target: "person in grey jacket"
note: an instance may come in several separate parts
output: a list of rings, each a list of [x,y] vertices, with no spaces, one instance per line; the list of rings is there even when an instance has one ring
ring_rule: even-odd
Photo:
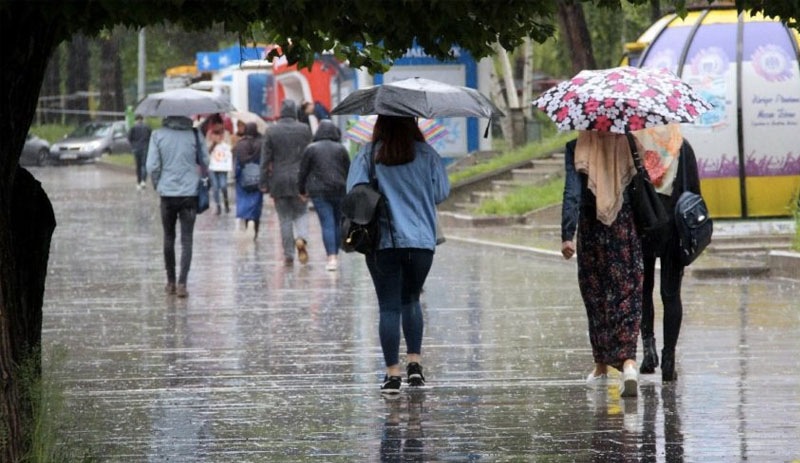
[[[328,259],[325,270],[334,271],[338,268],[338,254],[341,241],[340,225],[341,217],[341,203],[346,193],[346,181],[350,163],[348,152],[340,142],[341,136],[339,128],[329,119],[320,121],[312,143],[305,149],[298,178],[298,188],[302,196],[310,196],[320,222],[323,242]]]
[[[285,265],[293,265],[296,247],[298,260],[302,263],[306,263],[308,259],[307,245],[308,229],[308,218],[307,203],[300,195],[297,183],[298,174],[303,152],[312,139],[312,133],[309,126],[298,121],[296,102],[286,99],[281,106],[281,116],[277,122],[268,128],[264,136],[261,155],[261,191],[272,196],[279,219]]]
[[[186,285],[192,257],[193,233],[197,210],[197,189],[201,174],[206,174],[209,160],[208,151],[202,136],[193,128],[191,118],[180,116],[169,116],[163,119],[163,127],[152,133],[147,155],[146,168],[152,179],[155,188],[161,197],[160,208],[164,235],[163,248],[167,277],[166,293],[182,297],[188,297]],[[181,231],[181,253],[180,272],[176,281],[176,263],[175,252],[176,224],[179,220]]]

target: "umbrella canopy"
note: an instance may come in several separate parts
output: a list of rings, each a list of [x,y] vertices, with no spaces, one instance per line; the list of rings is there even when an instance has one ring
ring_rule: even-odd
[[[533,101],[533,105],[544,111],[556,124],[559,130],[591,130],[623,133],[674,122],[681,123],[694,121],[699,115],[714,107],[704,99],[690,86],[666,69],[619,67],[602,70],[586,70],[550,89]]]
[[[225,96],[205,91],[196,90],[188,88],[180,88],[151,94],[144,98],[138,105],[135,112],[146,116],[160,117],[173,116],[190,116],[198,114],[229,112],[235,109]]]
[[[259,115],[249,111],[231,111],[229,114],[231,118],[235,119],[242,122],[246,124],[251,122],[256,124],[258,132],[263,135],[265,133],[268,126],[267,122],[261,117]]]
[[[372,139],[372,134],[378,116],[368,116],[357,121],[345,131],[344,137],[360,144],[369,143]],[[433,144],[446,137],[448,133],[447,129],[440,123],[433,119],[427,119],[419,118],[417,121],[420,130],[428,143]]]
[[[431,119],[445,117],[479,117],[488,118],[505,115],[488,98],[473,88],[451,85],[436,81],[416,77],[357,90],[349,95],[332,110],[331,114],[341,114],[409,116]]]

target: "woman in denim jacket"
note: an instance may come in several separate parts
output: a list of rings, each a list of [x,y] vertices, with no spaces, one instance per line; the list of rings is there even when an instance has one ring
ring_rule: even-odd
[[[439,154],[426,143],[413,117],[403,117],[379,115],[373,133],[373,141],[362,148],[352,163],[347,177],[347,192],[355,185],[370,182],[370,162],[374,162],[378,187],[388,202],[388,217],[381,217],[381,237],[378,251],[364,256],[378,297],[380,314],[379,333],[387,373],[380,390],[385,394],[397,394],[400,390],[402,381],[399,354],[401,325],[407,348],[407,384],[412,387],[424,386],[425,382],[421,365],[421,350],[423,330],[423,316],[420,303],[420,296],[424,282],[432,265],[436,241],[436,205],[448,198],[450,187],[446,171]]]

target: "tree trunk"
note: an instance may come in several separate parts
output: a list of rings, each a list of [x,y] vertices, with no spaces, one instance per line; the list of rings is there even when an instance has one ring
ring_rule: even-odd
[[[123,111],[124,107],[121,72],[122,72],[118,49],[119,49],[116,37],[111,37],[101,41],[100,85],[100,102],[99,109],[103,111]]]
[[[658,21],[661,17],[660,0],[650,0],[650,18],[652,22]]]
[[[597,67],[593,52],[590,36],[583,9],[580,3],[571,1],[561,1],[558,5],[558,17],[562,35],[566,41],[571,51],[571,57],[573,72],[578,74],[581,70],[592,69],[596,69]]]
[[[6,48],[4,72],[0,73],[0,88],[4,89],[4,104],[0,106],[0,430],[3,438],[0,442],[0,461],[9,462],[21,461],[30,446],[32,424],[32,396],[21,386],[19,366],[24,363],[40,365],[40,345],[43,293],[50,239],[54,225],[52,206],[36,180],[17,165],[27,131],[34,117],[38,96],[49,59],[55,47],[59,26],[33,8],[0,9],[0,42],[7,44],[25,44],[25,46],[11,46]]]
[[[533,49],[530,37],[526,37],[523,46],[523,70],[522,107],[526,109],[526,114],[530,114],[530,105],[533,98]]]
[[[61,108],[61,100],[56,98],[62,95],[61,84],[61,55],[60,48],[56,48],[47,66],[45,77],[41,90],[40,95],[47,98],[40,103],[40,109]],[[63,123],[63,114],[46,111],[39,112],[39,123]]]
[[[66,70],[67,78],[66,82],[67,90],[67,109],[78,112],[72,113],[68,113],[68,119],[74,123],[80,123],[88,120],[88,94],[90,81],[89,42],[87,38],[81,34],[75,34],[69,44]]]

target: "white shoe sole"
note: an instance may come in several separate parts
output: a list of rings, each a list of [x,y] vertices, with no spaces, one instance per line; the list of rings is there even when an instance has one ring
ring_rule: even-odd
[[[620,397],[636,397],[638,394],[638,376],[636,368],[628,368],[623,372],[622,379],[620,386]]]

